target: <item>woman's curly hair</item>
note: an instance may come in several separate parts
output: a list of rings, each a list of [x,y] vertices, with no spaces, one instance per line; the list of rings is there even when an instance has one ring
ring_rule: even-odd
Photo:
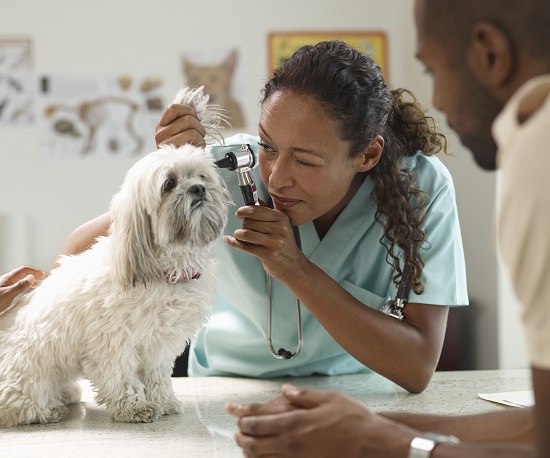
[[[425,210],[430,198],[425,193],[415,187],[416,178],[410,169],[403,167],[402,157],[414,155],[419,151],[426,155],[432,155],[442,150],[447,151],[447,139],[437,130],[434,119],[428,116],[411,92],[404,89],[390,90],[385,83],[380,66],[369,56],[360,52],[343,42],[335,40],[302,47],[279,67],[264,87],[262,103],[274,92],[287,90],[311,96],[325,107],[327,114],[340,124],[343,139],[351,142],[350,157],[357,157],[379,135],[383,137],[385,144],[379,163],[368,172],[374,184],[374,189],[371,198],[376,207],[375,219],[384,227],[384,234],[380,241],[387,249],[386,261],[394,268],[393,282],[397,285],[401,281],[403,270],[400,264],[400,249],[408,272],[408,280],[414,292],[420,295],[424,290],[422,276],[424,261],[421,250],[427,241],[424,225]]]

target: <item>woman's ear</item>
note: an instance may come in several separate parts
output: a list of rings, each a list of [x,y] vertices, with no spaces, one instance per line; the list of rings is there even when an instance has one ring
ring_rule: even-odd
[[[379,135],[377,135],[357,158],[355,164],[358,169],[358,172],[364,172],[368,171],[374,167],[379,161],[384,148],[385,143],[383,137]]]
[[[467,55],[469,68],[471,72],[482,85],[489,90],[498,90],[501,86],[506,84],[512,76],[514,64],[514,57],[512,47],[509,39],[503,30],[488,22],[479,22],[473,27],[470,39],[470,44]]]

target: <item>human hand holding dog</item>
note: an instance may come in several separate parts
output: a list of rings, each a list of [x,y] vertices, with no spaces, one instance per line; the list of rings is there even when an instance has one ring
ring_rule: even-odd
[[[236,442],[242,449],[246,457],[298,457],[305,458],[323,456],[368,457],[380,457],[407,456],[410,442],[415,435],[414,430],[375,414],[358,402],[336,391],[322,391],[299,389],[290,385],[282,385],[282,396],[262,404],[237,405],[230,403],[225,407],[228,413],[238,418],[238,431],[235,435]]]
[[[241,206],[236,213],[236,217],[243,220],[242,228],[235,231],[233,236],[224,236],[224,241],[229,245],[235,248],[258,257],[261,261],[267,273],[282,282],[295,278],[305,264],[309,262],[297,245],[289,219],[285,213],[278,210],[269,208],[264,205]]]
[[[29,289],[38,286],[38,281],[46,279],[46,273],[39,269],[27,266],[22,266],[0,276],[0,313],[10,306],[15,297]]]
[[[206,131],[200,121],[196,111],[192,106],[174,103],[165,109],[156,127],[155,139],[157,146],[163,144],[172,144],[176,146],[181,146],[187,143],[200,147],[206,147],[205,139]]]

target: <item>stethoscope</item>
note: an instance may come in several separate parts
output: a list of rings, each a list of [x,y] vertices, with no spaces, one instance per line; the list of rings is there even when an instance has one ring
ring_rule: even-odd
[[[405,321],[404,309],[408,302],[410,290],[409,275],[407,266],[405,266],[402,273],[402,277],[397,291],[395,299],[391,299],[387,300],[381,310],[385,314],[390,316],[400,321]]]
[[[295,352],[293,353],[288,350],[281,348],[276,352],[272,343],[272,306],[271,283],[271,277],[266,271],[266,277],[268,300],[268,312],[267,337],[270,351],[273,356],[278,359],[290,359],[296,357],[301,351],[303,344],[303,340],[301,316],[301,305],[299,300],[296,296],[296,314],[298,338],[298,343]],[[293,231],[297,246],[301,249],[301,241],[298,226],[292,226]],[[268,202],[268,207],[273,208],[271,199],[271,197]]]
[[[246,205],[259,205],[256,186],[250,174],[255,164],[255,156],[249,144],[243,144],[238,150],[227,153],[225,157],[215,162],[218,167],[237,172],[239,184],[244,201]],[[298,343],[294,353],[281,347],[277,352],[273,346],[272,331],[272,296],[271,277],[266,271],[266,278],[268,301],[267,336],[270,353],[277,359],[291,359],[298,356],[303,346],[303,338],[300,301],[296,297],[296,312]],[[380,311],[400,321],[405,321],[404,309],[408,302],[410,287],[408,279],[408,268],[405,266],[395,299],[388,299]],[[301,241],[298,227],[292,227],[297,246],[301,249]],[[271,197],[267,203],[268,207],[273,208]]]
[[[259,205],[256,186],[251,176],[250,172],[255,164],[255,156],[249,144],[243,144],[238,150],[229,152],[221,159],[214,163],[220,168],[226,168],[237,173],[239,184],[245,205]],[[267,337],[270,351],[273,356],[278,359],[290,359],[296,357],[301,351],[303,344],[303,337],[301,315],[301,305],[299,299],[296,297],[296,310],[297,322],[298,344],[294,353],[281,347],[277,352],[273,346],[272,331],[272,280],[270,275],[266,271],[266,278],[268,302]],[[301,241],[298,227],[293,226],[294,236],[298,247],[301,249]],[[273,209],[273,204],[270,197],[266,205]]]

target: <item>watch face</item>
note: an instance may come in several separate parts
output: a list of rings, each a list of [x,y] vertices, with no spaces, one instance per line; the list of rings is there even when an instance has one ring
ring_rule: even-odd
[[[430,458],[433,448],[439,443],[452,443],[457,444],[461,441],[457,437],[453,436],[442,435],[434,433],[425,433],[424,437],[416,437],[411,441],[408,458]]]
[[[431,452],[437,443],[433,440],[422,437],[415,437],[411,442],[411,450],[415,450],[421,453],[413,456],[409,455],[409,458],[429,457]]]

